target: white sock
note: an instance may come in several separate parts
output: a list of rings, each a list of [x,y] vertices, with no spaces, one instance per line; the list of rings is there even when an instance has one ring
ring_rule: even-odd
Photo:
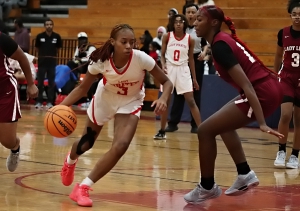
[[[90,187],[95,183],[89,178],[87,176],[82,182],[80,185],[86,185]]]
[[[77,160],[73,160],[69,157],[71,156],[69,154],[67,158],[67,163],[71,165],[75,164]]]

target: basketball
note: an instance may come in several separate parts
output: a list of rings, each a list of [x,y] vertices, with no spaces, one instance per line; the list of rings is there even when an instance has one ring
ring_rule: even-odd
[[[55,137],[60,138],[66,137],[72,134],[76,128],[77,124],[77,119],[76,115],[73,110],[69,107],[64,105],[57,105],[48,110],[45,115],[44,120],[44,125],[47,130],[50,134],[51,135]]]

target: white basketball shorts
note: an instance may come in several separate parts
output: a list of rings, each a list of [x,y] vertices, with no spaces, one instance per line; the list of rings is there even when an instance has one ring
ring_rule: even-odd
[[[190,92],[193,92],[193,85],[191,77],[190,69],[188,65],[186,64],[178,66],[170,64],[167,64],[167,75],[171,82],[173,83],[174,87],[175,89],[176,87],[177,94],[182,94]],[[163,88],[161,84],[161,86],[161,93],[163,90],[162,91]],[[173,94],[173,89],[172,92]]]
[[[131,114],[140,117],[141,110],[145,94],[143,90],[142,90],[134,96],[129,96],[116,94],[106,90],[104,86],[99,84],[97,90],[87,110],[87,114],[92,122],[100,126],[112,119],[117,114]]]

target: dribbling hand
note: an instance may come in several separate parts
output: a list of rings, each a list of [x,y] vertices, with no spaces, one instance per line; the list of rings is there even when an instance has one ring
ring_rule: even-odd
[[[167,105],[166,101],[165,101],[161,99],[159,99],[155,100],[152,104],[151,107],[154,107],[155,106],[154,112],[156,115],[160,115],[167,109]]]
[[[38,93],[39,91],[35,84],[33,84],[28,86],[27,87],[27,100],[29,100],[29,98],[33,99],[37,97],[38,97]]]
[[[266,125],[261,125],[260,128],[261,131],[268,133],[275,136],[279,138],[283,138],[284,136],[284,135],[272,129]]]

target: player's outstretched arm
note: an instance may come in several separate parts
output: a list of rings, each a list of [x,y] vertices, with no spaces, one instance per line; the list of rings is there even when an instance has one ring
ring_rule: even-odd
[[[62,105],[70,106],[72,105],[83,97],[88,91],[95,80],[96,80],[97,76],[97,75],[90,74],[88,70],[82,82],[79,86],[72,90],[72,91],[63,101],[63,102],[59,104]]]

